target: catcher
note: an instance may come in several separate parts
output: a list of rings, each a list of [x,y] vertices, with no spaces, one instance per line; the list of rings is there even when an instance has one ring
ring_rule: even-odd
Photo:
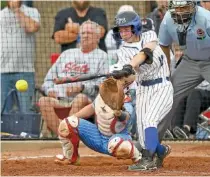
[[[88,105],[72,116],[68,117],[60,122],[58,130],[59,137],[62,147],[63,151],[63,155],[57,155],[55,162],[61,164],[79,164],[79,158],[78,149],[80,139],[83,143],[94,151],[113,156],[119,159],[132,159],[134,163],[139,161],[141,158],[141,154],[133,144],[131,140],[131,137],[128,131],[129,122],[131,113],[125,111],[123,107],[124,101],[124,88],[129,82],[122,80],[117,80],[111,77],[103,82],[99,87],[99,93],[94,102]],[[86,120],[85,119],[95,114],[95,119],[96,125]]]

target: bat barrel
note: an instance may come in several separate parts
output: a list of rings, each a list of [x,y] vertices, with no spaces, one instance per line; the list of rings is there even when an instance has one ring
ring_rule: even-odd
[[[56,84],[60,84],[69,83],[78,82],[90,80],[95,79],[102,77],[106,77],[110,74],[100,74],[96,75],[97,74],[93,75],[84,75],[78,76],[72,77],[74,76],[70,77],[66,77],[56,78],[52,81]]]

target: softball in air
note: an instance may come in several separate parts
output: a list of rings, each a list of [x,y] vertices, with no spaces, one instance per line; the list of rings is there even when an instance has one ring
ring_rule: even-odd
[[[28,85],[27,81],[23,80],[19,80],[15,83],[17,84],[15,85],[17,90],[21,92],[23,92],[27,91],[28,87]]]

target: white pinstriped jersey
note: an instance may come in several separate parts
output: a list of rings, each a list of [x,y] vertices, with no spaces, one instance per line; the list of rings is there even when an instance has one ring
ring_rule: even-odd
[[[158,125],[165,116],[170,110],[172,106],[173,100],[173,88],[171,82],[166,79],[170,74],[166,56],[158,44],[153,52],[153,64],[141,64],[137,72],[137,82],[140,83],[136,89],[136,106],[137,124],[137,128],[139,135],[139,142],[142,148],[145,148],[145,143],[146,139],[145,134],[145,129],[151,127],[157,128]],[[133,57],[141,51],[147,43],[155,41],[159,42],[158,41],[156,33],[153,31],[149,31],[141,34],[141,38],[139,42],[131,43],[124,43],[122,47],[118,51],[119,62],[123,64],[129,64]],[[162,78],[162,82],[158,84],[153,84],[146,86],[141,85],[141,81],[145,81],[157,79],[158,78]]]
[[[167,58],[162,50],[158,45],[153,52],[153,63],[151,64],[144,64],[140,65],[139,71],[137,71],[138,78],[137,80],[138,82],[142,80],[149,80],[159,78],[165,78],[169,76],[170,74],[167,62]],[[149,31],[142,33],[140,42],[131,43],[127,43],[125,42],[122,47],[118,50],[117,55],[118,53],[118,62],[122,64],[122,65],[129,64],[132,58],[142,50],[146,44],[153,41],[157,41],[158,43],[158,39],[156,33],[153,31]]]

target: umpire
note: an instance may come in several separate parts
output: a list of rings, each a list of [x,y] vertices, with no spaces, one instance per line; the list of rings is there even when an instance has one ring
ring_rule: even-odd
[[[205,79],[210,83],[210,12],[205,9],[201,7],[196,5],[195,1],[178,0],[174,1],[170,1],[169,5],[169,9],[165,15],[160,27],[159,36],[160,43],[161,47],[166,55],[170,64],[170,59],[169,46],[174,42],[178,43],[181,48],[183,49],[184,53],[183,59],[173,74],[171,78],[174,89],[174,101],[172,109],[168,114],[166,120],[160,123],[159,132],[160,138],[162,138],[164,133],[168,127],[180,101],[191,91]]]

